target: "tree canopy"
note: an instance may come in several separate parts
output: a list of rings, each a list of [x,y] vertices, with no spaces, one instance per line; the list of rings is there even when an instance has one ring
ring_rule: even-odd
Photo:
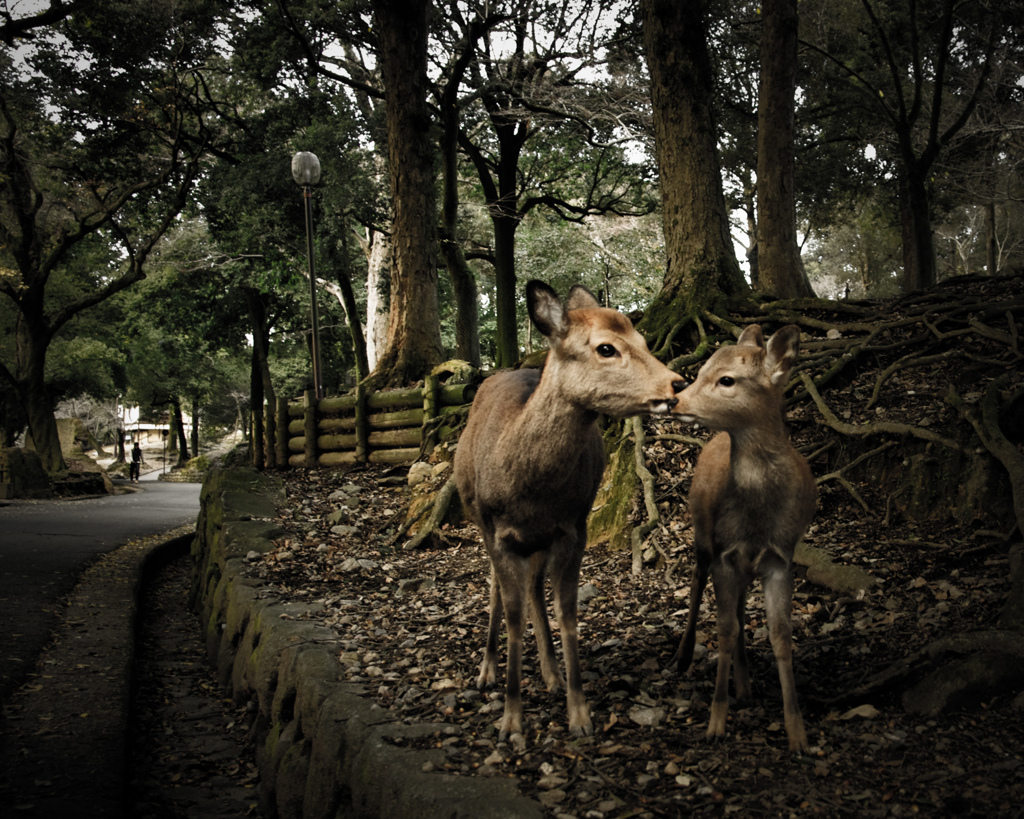
[[[295,358],[287,372],[307,371],[309,293],[301,198],[286,169],[294,151],[316,152],[324,169],[314,196],[317,306],[327,312],[328,389],[335,392],[369,376],[379,385],[413,382],[438,361],[457,354],[475,364],[510,366],[529,345],[518,282],[531,275],[585,283],[618,307],[647,310],[641,327],[664,356],[678,356],[697,334],[678,335],[680,326],[731,297],[787,294],[777,279],[803,266],[813,292],[828,297],[885,295],[960,273],[1018,269],[1024,240],[1021,177],[1022,67],[1019,0],[993,7],[934,0],[909,6],[892,0],[793,3],[635,3],[436,2],[319,4],[308,0],[200,0],[171,6],[157,0],[121,0],[115,3],[67,2],[0,20],[3,81],[0,108],[3,341],[4,437],[27,423],[51,470],[62,466],[51,419],[53,402],[71,391],[127,390],[124,347],[88,330],[80,317],[141,281],[154,263],[176,270],[176,284],[208,294],[193,307],[196,322],[223,326],[213,345],[252,350],[253,409],[295,382],[276,384],[266,362]],[[77,388],[59,373],[77,354],[97,365]],[[390,26],[413,22],[418,45]],[[782,256],[766,241],[786,235]],[[183,246],[184,226],[202,239]]]

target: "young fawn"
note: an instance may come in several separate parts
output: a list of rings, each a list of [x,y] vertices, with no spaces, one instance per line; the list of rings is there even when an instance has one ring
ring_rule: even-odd
[[[581,286],[572,287],[564,307],[554,290],[538,280],[528,282],[526,292],[530,319],[551,345],[543,370],[504,371],[486,379],[476,396],[456,451],[454,474],[464,506],[481,531],[491,564],[490,616],[487,642],[478,680],[480,689],[496,683],[498,640],[504,614],[508,630],[508,659],[504,715],[500,724],[500,739],[522,731],[521,660],[527,608],[539,645],[541,674],[550,691],[566,686],[569,729],[574,736],[592,734],[592,724],[581,681],[577,624],[578,577],[586,542],[587,520],[605,466],[605,451],[597,422],[599,413],[619,417],[642,413],[668,413],[685,382],[650,354],[644,340],[621,313],[600,306],[592,294]],[[560,675],[545,605],[545,577],[549,572],[563,650],[567,684]]]
[[[690,495],[696,562],[691,581],[689,619],[675,659],[679,671],[685,671],[692,661],[698,612],[710,569],[716,597],[719,646],[717,678],[707,735],[715,739],[726,734],[730,662],[735,665],[735,691],[738,700],[749,699],[750,681],[743,636],[747,590],[755,576],[761,578],[770,637],[778,667],[790,751],[805,752],[809,744],[798,704],[792,665],[791,611],[793,550],[812,519],[816,504],[816,485],[806,461],[790,444],[782,415],[783,392],[798,352],[800,328],[790,324],[772,335],[766,346],[760,326],[747,326],[734,346],[721,347],[702,367],[695,381],[680,396],[674,412],[684,420],[722,431],[703,448],[694,473]]]

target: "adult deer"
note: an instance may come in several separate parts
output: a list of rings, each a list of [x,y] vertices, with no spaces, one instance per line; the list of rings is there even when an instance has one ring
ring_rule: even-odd
[[[716,686],[707,735],[713,738],[725,736],[731,661],[735,666],[735,692],[738,700],[749,699],[750,683],[743,633],[747,590],[755,576],[760,578],[764,593],[768,626],[782,689],[786,729],[791,751],[804,752],[809,746],[797,699],[792,663],[791,611],[793,550],[812,519],[816,504],[816,485],[805,459],[792,447],[785,428],[782,410],[783,393],[799,348],[799,328],[792,324],[777,331],[766,344],[760,326],[746,327],[735,345],[719,348],[703,366],[694,382],[680,396],[674,412],[684,420],[722,431],[703,448],[692,479],[690,502],[696,560],[691,582],[688,624],[675,658],[679,671],[685,671],[692,661],[698,612],[710,570],[716,596],[719,650]]]
[[[599,414],[621,417],[642,413],[668,413],[685,383],[650,354],[644,340],[620,312],[602,307],[586,288],[574,285],[564,306],[554,290],[540,281],[530,281],[525,289],[531,321],[550,343],[544,370],[503,371],[486,380],[476,396],[456,452],[454,474],[464,506],[481,531],[491,564],[490,618],[486,647],[477,684],[482,689],[496,683],[498,639],[504,613],[508,631],[508,659],[504,714],[500,724],[500,739],[522,731],[521,660],[526,608],[533,623],[539,647],[541,674],[550,691],[566,686],[569,729],[574,736],[592,734],[592,723],[582,687],[578,648],[577,605],[579,573],[586,541],[587,519],[603,473],[606,457],[597,421]],[[559,671],[545,605],[545,577],[549,572],[563,650],[567,685]]]

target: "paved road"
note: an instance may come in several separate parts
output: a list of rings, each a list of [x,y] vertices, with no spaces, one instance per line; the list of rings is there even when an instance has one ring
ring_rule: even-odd
[[[0,502],[0,690],[0,701],[5,701],[33,667],[57,623],[63,599],[84,569],[97,557],[133,540],[165,532],[196,521],[199,509],[200,484],[159,482],[145,479],[129,494],[76,500]]]

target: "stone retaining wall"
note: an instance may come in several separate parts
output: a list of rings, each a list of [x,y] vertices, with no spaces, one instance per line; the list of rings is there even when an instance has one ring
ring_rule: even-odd
[[[272,538],[282,533],[275,522],[278,506],[285,502],[282,481],[246,468],[212,470],[203,485],[196,537],[191,550],[195,563],[191,603],[202,619],[208,653],[223,686],[237,702],[255,699],[259,713],[254,728],[261,783],[260,806],[267,819],[340,819],[344,817],[380,817],[410,819],[489,817],[495,819],[536,819],[544,814],[539,804],[520,795],[513,780],[460,776],[423,770],[440,767],[445,760],[442,751],[417,751],[390,745],[385,738],[423,736],[444,728],[435,724],[408,725],[366,696],[364,686],[341,682],[336,635],[328,628],[297,620],[315,604],[291,603],[276,598],[261,580],[247,575],[247,553],[272,550]]]

